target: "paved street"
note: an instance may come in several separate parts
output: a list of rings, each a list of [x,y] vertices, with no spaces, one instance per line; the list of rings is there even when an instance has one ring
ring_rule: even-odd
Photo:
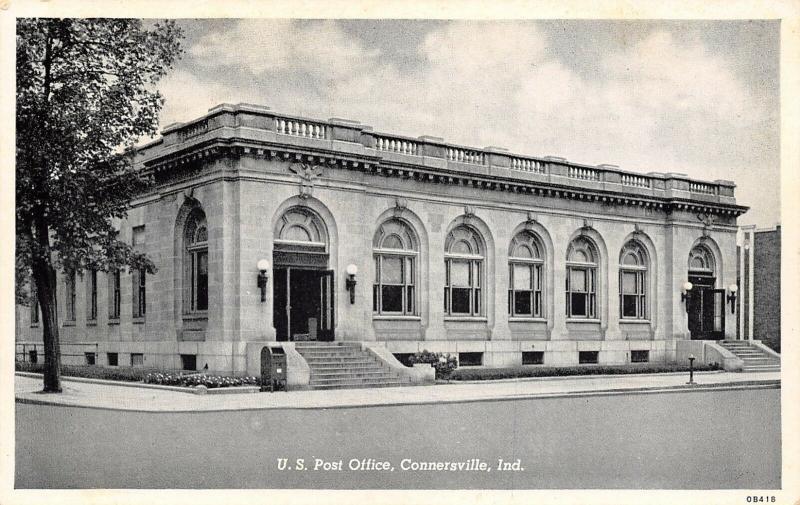
[[[765,389],[667,392],[638,395],[597,396],[307,410],[278,409],[219,412],[152,413],[42,405],[16,404],[16,488],[407,488],[520,489],[565,488],[720,489],[731,488],[766,489],[780,487],[780,389]],[[461,469],[433,471],[411,470],[422,462],[461,462]],[[511,464],[506,472],[497,470],[499,458]],[[279,470],[280,458],[286,458],[286,469]],[[303,459],[305,470],[297,468],[297,458]]]

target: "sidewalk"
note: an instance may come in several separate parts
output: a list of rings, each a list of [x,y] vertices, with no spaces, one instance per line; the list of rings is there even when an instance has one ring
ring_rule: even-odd
[[[15,376],[15,394],[17,402],[150,412],[192,412],[267,409],[308,409],[379,406],[561,397],[624,394],[642,394],[669,391],[676,391],[764,387],[780,387],[780,372],[753,373],[707,372],[695,374],[695,386],[686,385],[688,373],[653,374],[588,377],[546,378],[440,384],[427,386],[319,391],[297,391],[266,393],[212,395],[196,395],[175,391],[62,380],[63,394],[42,394],[42,377]]]

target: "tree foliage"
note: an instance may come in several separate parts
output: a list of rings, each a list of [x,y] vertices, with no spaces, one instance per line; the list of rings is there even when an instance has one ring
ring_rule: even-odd
[[[17,21],[16,82],[16,211],[18,300],[24,300],[22,279],[27,271],[32,273],[43,318],[46,364],[54,362],[58,366],[54,270],[108,270],[125,266],[155,272],[155,267],[147,257],[119,239],[115,224],[124,219],[131,199],[145,190],[152,181],[134,168],[132,148],[139,138],[156,134],[163,98],[155,87],[180,55],[182,32],[172,21],[148,24],[136,19],[28,19]],[[48,354],[48,346],[55,339],[56,348]],[[45,390],[50,389],[45,375]]]

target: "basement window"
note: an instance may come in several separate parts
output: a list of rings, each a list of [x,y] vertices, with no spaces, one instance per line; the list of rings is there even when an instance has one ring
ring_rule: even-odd
[[[544,351],[522,351],[522,365],[540,365],[544,364]]]
[[[483,352],[463,352],[458,354],[458,358],[459,366],[482,366]]]
[[[131,359],[131,366],[134,367],[142,367],[143,365],[143,354],[141,353],[132,353],[130,357]]]
[[[85,355],[85,361],[86,365],[92,366],[96,364],[96,354],[93,352],[86,352]]]
[[[649,350],[631,350],[631,363],[645,363],[649,362]]]
[[[28,352],[29,362],[34,364],[38,363],[38,354],[37,350],[31,350],[29,351]]]
[[[579,351],[579,364],[597,364],[598,362],[599,351]]]
[[[118,366],[118,353],[107,353],[107,360],[108,366]]]
[[[196,355],[192,354],[181,354],[180,356],[181,360],[182,370],[193,371],[197,370],[196,363]]]

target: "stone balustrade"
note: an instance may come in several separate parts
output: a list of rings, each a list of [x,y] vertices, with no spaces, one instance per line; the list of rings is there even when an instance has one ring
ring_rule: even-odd
[[[630,174],[621,174],[621,181],[622,185],[627,186],[646,188],[651,188],[651,181],[648,177]]]
[[[154,142],[174,147],[177,143],[200,142],[212,135],[221,135],[217,129],[247,127],[251,131],[262,131],[258,138],[268,135],[287,136],[273,141],[293,146],[292,136],[304,139],[298,145],[309,149],[318,140],[322,149],[343,149],[354,154],[363,148],[364,154],[380,157],[381,153],[393,153],[387,162],[395,163],[402,160],[398,156],[414,156],[407,163],[435,167],[442,167],[436,159],[455,164],[451,168],[464,172],[470,170],[462,165],[474,165],[480,174],[487,174],[487,169],[496,175],[513,178],[515,171],[521,179],[528,180],[529,175],[541,175],[549,178],[565,178],[575,180],[578,186],[589,187],[586,183],[597,183],[590,187],[623,192],[626,188],[640,196],[650,193],[652,197],[673,197],[688,198],[692,195],[706,202],[712,199],[728,204],[735,204],[733,183],[729,181],[694,181],[684,174],[651,172],[647,174],[634,174],[621,170],[615,165],[589,166],[570,162],[563,158],[554,156],[536,157],[517,155],[501,147],[473,148],[449,144],[440,137],[426,136],[412,138],[374,132],[372,128],[357,121],[333,118],[327,121],[278,114],[263,106],[222,104],[209,110],[206,116],[187,123],[170,125],[162,130],[162,139]],[[233,135],[245,138],[256,133],[246,134],[242,130]]]
[[[450,161],[456,161],[456,162],[472,164],[483,165],[485,160],[484,153],[480,151],[453,147],[448,147],[447,152],[447,159]]]
[[[375,149],[381,151],[385,151],[411,155],[417,155],[419,152],[419,148],[416,142],[404,139],[398,138],[379,136],[375,135]]]
[[[326,125],[307,121],[280,118],[275,117],[275,129],[276,133],[317,139],[326,139]]]
[[[568,177],[575,179],[584,180],[595,181],[600,180],[599,171],[591,168],[582,167],[570,166],[568,172]]]
[[[511,160],[511,164],[510,168],[513,170],[542,174],[546,173],[546,168],[544,163],[538,160],[526,158],[512,157]]]

